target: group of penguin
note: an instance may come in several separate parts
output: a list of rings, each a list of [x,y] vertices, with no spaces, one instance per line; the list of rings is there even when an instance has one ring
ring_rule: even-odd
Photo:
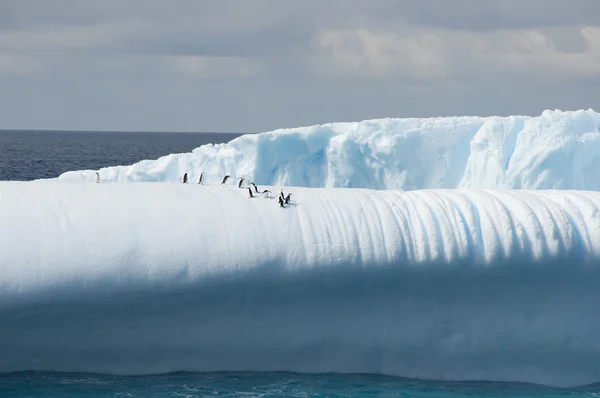
[[[282,189],[278,198],[278,202],[280,207],[284,208],[285,206],[290,204],[291,197],[291,193],[286,194],[285,196]],[[250,187],[244,187],[243,183],[245,179],[243,176],[239,178],[238,188],[247,188],[248,190],[249,198],[254,198],[254,193]],[[251,184],[254,188],[256,194],[262,194],[264,198],[269,198],[269,194],[271,191],[265,189],[261,193],[258,188],[253,181]],[[222,179],[221,185],[226,184],[227,180],[231,178],[228,174]],[[183,183],[188,183],[188,175],[186,172],[183,176]],[[205,175],[201,173],[197,184],[202,184],[204,176]]]

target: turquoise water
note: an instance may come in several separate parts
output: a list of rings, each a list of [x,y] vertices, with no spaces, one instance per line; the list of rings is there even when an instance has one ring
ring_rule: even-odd
[[[22,398],[55,397],[189,397],[323,397],[413,397],[426,398],[435,397],[446,398],[469,397],[579,397],[600,396],[600,385],[571,389],[555,389],[547,387],[522,384],[469,382],[436,382],[412,380],[371,375],[341,375],[333,374],[311,375],[284,373],[219,373],[199,374],[179,373],[166,375],[133,377],[73,374],[40,373],[27,372],[0,376],[0,397]]]

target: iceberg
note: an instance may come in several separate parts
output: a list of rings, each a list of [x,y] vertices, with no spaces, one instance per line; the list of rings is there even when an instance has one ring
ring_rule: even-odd
[[[516,381],[561,386],[576,386],[600,381],[600,262],[600,192],[568,190],[503,190],[441,189],[416,191],[296,187],[283,190],[292,193],[292,202],[282,209],[275,198],[248,197],[248,191],[235,185],[163,183],[76,183],[49,180],[30,182],[0,182],[0,372],[31,370],[120,374],[151,374],[178,371],[271,371],[373,373],[426,379]],[[259,190],[268,188],[278,196],[279,186],[259,186]]]
[[[369,120],[355,123],[335,123],[244,135],[224,144],[202,146],[189,153],[167,155],[156,160],[147,160],[128,166],[107,167],[99,170],[102,180],[124,182],[180,182],[184,173],[188,173],[191,181],[197,181],[202,172],[207,182],[218,184],[226,173],[235,178],[243,176],[261,185],[342,188],[397,189],[403,190],[464,188],[469,189],[550,189],[600,190],[600,179],[596,177],[600,166],[600,114],[592,110],[564,111],[547,110],[539,116],[410,118]],[[57,178],[64,181],[93,181],[96,170],[83,170],[64,173]]]

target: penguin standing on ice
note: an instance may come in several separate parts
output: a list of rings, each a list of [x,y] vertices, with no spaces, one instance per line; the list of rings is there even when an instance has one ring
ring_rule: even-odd
[[[264,190],[262,193],[264,198],[267,199],[269,198],[269,193],[272,192],[268,190]]]
[[[278,201],[281,208],[284,208],[284,201],[280,195],[278,198]]]
[[[240,177],[240,181],[238,185],[238,188],[242,188],[243,181],[246,179],[244,177]]]
[[[187,183],[188,181],[188,176],[187,172],[186,172],[183,177],[183,183]]]
[[[198,181],[198,184],[202,184],[203,180],[203,173],[201,173]]]
[[[280,191],[280,198],[283,200],[285,200],[285,198],[282,188]]]
[[[252,198],[253,196],[253,195],[252,191],[250,187],[248,187],[249,198]]]
[[[99,183],[100,181],[100,176],[98,172],[95,173],[95,177],[94,179],[95,183]]]
[[[227,175],[223,178],[221,185],[222,183],[222,185],[226,183],[226,182],[230,177],[231,176]]]
[[[254,188],[256,193],[259,193],[258,189],[254,182],[251,182],[251,184]]]
[[[291,193],[287,193],[289,194],[285,197],[284,203],[285,201],[285,204],[289,204],[291,197]]]

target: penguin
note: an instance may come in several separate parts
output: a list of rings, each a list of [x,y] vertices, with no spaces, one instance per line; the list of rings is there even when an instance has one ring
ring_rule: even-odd
[[[281,196],[278,199],[278,200],[280,207],[284,208],[284,201]]]
[[[285,198],[282,188],[280,191],[280,196],[282,200],[285,200]]]
[[[243,180],[244,182],[244,177],[242,177],[241,176],[240,181],[238,185],[238,188],[242,188]]]
[[[95,173],[95,177],[94,179],[95,183],[99,183],[100,181],[100,176],[98,172]]]
[[[187,172],[186,172],[183,177],[183,183],[187,183],[188,179],[188,175]]]
[[[264,198],[267,199],[269,198],[269,193],[272,192],[268,190],[264,190],[262,193]]]
[[[222,183],[223,184],[225,184],[228,178],[229,180],[230,176],[228,175],[227,175],[223,178]]]
[[[291,197],[291,193],[287,193],[289,194],[285,197],[285,204],[289,204]]]
[[[252,191],[250,187],[247,188],[249,193],[249,198],[252,198],[253,196],[253,195]]]
[[[255,183],[251,182],[251,184],[254,188],[256,193],[259,193],[257,186],[256,187]]]
[[[202,184],[203,180],[203,173],[201,173],[198,181],[198,184]]]

